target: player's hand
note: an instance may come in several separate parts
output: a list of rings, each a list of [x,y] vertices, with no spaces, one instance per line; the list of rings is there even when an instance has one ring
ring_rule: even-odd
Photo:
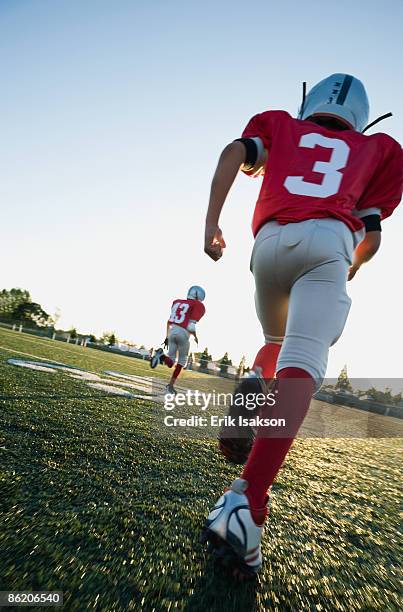
[[[207,255],[215,261],[217,261],[221,258],[223,254],[223,250],[226,246],[222,233],[221,229],[217,225],[211,226],[206,226],[205,233],[205,237],[204,250]]]
[[[350,266],[348,276],[348,281],[351,281],[355,276],[360,267],[358,264],[354,264]]]
[[[168,337],[166,337],[162,345],[164,348],[168,349]]]

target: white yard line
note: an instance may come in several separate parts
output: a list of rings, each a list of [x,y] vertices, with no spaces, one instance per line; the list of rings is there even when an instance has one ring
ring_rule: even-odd
[[[59,341],[53,340],[51,339],[45,340],[41,338],[37,338],[28,337],[28,335],[24,335],[23,339],[25,341],[46,346],[49,347],[50,341],[56,349],[60,350],[73,355],[83,354],[78,350],[76,354],[74,347],[73,349],[69,349],[63,346],[58,345]],[[90,355],[90,359],[94,358],[96,360],[105,360],[105,357],[92,353],[96,353],[96,349],[94,349]],[[46,361],[46,358],[28,354],[21,351],[15,350],[16,353],[22,354],[39,358]],[[13,335],[21,333],[16,331],[0,328],[0,332],[5,331]],[[113,355],[113,357],[126,357],[125,355]],[[12,350],[5,347],[0,346],[2,349],[11,351]],[[83,349],[85,348],[77,345],[76,349]],[[127,364],[133,367],[135,366],[132,364]],[[108,357],[112,357],[109,354]],[[128,359],[132,358],[127,357]]]
[[[15,349],[11,349],[0,345],[0,349],[14,353],[16,353],[42,360],[51,363],[51,362],[56,363],[60,363],[48,358],[42,357],[32,354],[20,351]]]

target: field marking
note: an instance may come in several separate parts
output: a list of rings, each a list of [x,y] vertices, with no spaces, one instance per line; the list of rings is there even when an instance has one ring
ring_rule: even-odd
[[[26,368],[31,369],[37,371],[41,371],[49,373],[56,373],[57,371],[53,364],[46,362],[42,365],[37,362],[31,362],[25,361],[18,359],[11,359],[7,360],[8,364]]]
[[[48,365],[63,366],[56,369],[73,371],[73,375],[70,374],[71,377],[75,377],[74,374],[77,373],[78,377],[82,380],[86,374],[93,374],[99,378],[100,375],[94,372],[87,370],[83,370],[79,368],[68,366],[57,361],[16,350],[7,348],[0,345],[0,350],[3,350],[20,354],[44,361]],[[161,386],[165,386],[165,381],[157,378],[155,382],[152,377],[141,377],[137,375],[130,375],[120,374],[126,378],[130,376],[134,376],[141,381],[137,384],[142,384],[143,390],[157,383]],[[129,384],[118,380],[109,379],[110,382],[127,386]],[[102,376],[108,375],[107,371],[103,371]],[[145,380],[149,383],[148,385],[143,382]],[[132,387],[136,388],[133,383]],[[8,360],[7,363],[11,363]],[[15,365],[14,363],[9,365]]]
[[[0,350],[4,350],[9,352],[16,353],[32,357],[45,361],[57,363],[56,361],[48,358],[42,357],[36,356],[38,355],[31,354],[14,349],[11,349],[0,345]]]
[[[115,378],[105,378],[104,373],[100,374],[78,368],[68,366],[59,362],[52,362],[52,360],[40,358],[41,362],[27,361],[20,359],[8,359],[6,363],[13,366],[26,368],[47,373],[54,373],[60,371],[70,378],[86,383],[87,386],[107,393],[132,399],[136,399],[147,400],[155,403],[163,403],[162,397],[158,394],[154,393],[150,393],[148,388],[144,386],[144,382],[140,377],[132,376],[142,382],[136,384],[134,380],[130,383],[126,380],[130,375],[125,376],[126,382]],[[35,355],[24,353],[21,351],[17,351],[18,353],[39,359]],[[0,350],[12,351],[11,349],[0,346]],[[127,386],[137,392],[138,393],[128,392]],[[123,390],[121,387],[127,387]],[[151,389],[152,391],[152,384],[150,384]],[[43,367],[40,363],[43,362]],[[1,395],[0,399],[3,399]]]
[[[66,353],[71,353],[72,355],[76,355],[80,353],[80,349],[84,349],[85,347],[78,344],[72,344],[69,349],[64,346],[60,346],[55,343],[60,343],[60,340],[54,340],[51,338],[47,339],[29,336],[28,334],[25,334],[21,337],[24,341],[33,343],[34,344],[40,344],[44,346],[50,346],[49,343],[52,342],[55,347],[59,350],[63,351]],[[13,336],[20,333],[16,331],[9,329],[0,328],[0,331],[4,331],[8,332]],[[116,355],[116,357],[123,357],[126,355]],[[100,358],[100,355],[96,355],[96,357]],[[74,352],[77,350],[77,353]]]
[[[73,355],[82,355],[79,350],[75,354],[75,349],[71,350],[63,346],[59,346],[55,343],[61,342],[52,339],[46,340],[39,338],[35,338],[24,336],[22,340],[36,344],[44,345],[50,348],[50,341],[56,349],[56,350],[60,350]],[[122,358],[120,357],[126,358],[129,360],[134,359],[124,355],[114,355],[106,354],[108,359],[111,357]],[[94,354],[90,353],[91,359],[93,358],[96,360],[106,360],[100,355]],[[42,359],[47,359],[43,357],[38,357],[24,352],[15,350],[15,352],[27,355],[36,357]],[[78,349],[82,349],[83,353],[85,351],[85,347],[74,345]],[[17,334],[20,332],[14,332],[11,330],[4,330],[7,332],[11,332],[11,334]],[[0,350],[2,348],[5,350],[12,350],[5,347],[0,346]],[[132,368],[135,367],[134,364],[130,364]],[[95,353],[97,349],[93,349],[93,352]],[[0,331],[3,331],[3,328],[0,328]],[[144,360],[140,360],[143,362]]]

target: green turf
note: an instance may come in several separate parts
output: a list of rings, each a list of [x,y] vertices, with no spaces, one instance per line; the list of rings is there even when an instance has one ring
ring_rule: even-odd
[[[207,512],[222,491],[238,473],[217,454],[214,441],[156,435],[155,407],[149,402],[104,395],[61,373],[49,374],[13,367],[5,363],[9,357],[42,357],[98,372],[108,369],[147,376],[151,373],[146,362],[0,330],[0,437],[0,567],[0,589],[63,589],[67,610],[187,610],[191,611],[314,610],[399,610],[398,551],[399,534],[400,443],[399,439],[343,440],[297,440],[274,488],[270,519],[264,541],[264,569],[255,584],[238,585],[211,562],[198,542],[199,531]],[[167,376],[161,367],[157,374]]]

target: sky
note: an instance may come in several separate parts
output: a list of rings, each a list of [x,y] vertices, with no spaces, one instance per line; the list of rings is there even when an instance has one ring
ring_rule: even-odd
[[[59,306],[62,315],[58,326],[98,334],[111,329],[120,337],[149,347],[161,344],[172,299],[184,297],[193,283],[205,287],[207,313],[198,328],[201,349],[207,346],[215,359],[228,352],[236,364],[244,353],[250,363],[263,340],[254,309],[254,284],[248,265],[253,242],[250,224],[260,181],[239,175],[228,200],[220,223],[228,246],[223,258],[216,264],[203,253],[204,218],[212,175],[222,148],[240,135],[250,116],[268,109],[285,109],[295,116],[301,97],[302,80],[311,85],[332,72],[349,72],[364,81],[370,99],[371,119],[391,110],[395,115],[378,127],[402,143],[403,95],[401,78],[403,3],[399,0],[339,0],[337,4],[326,0],[241,2],[237,0],[170,1],[104,0],[0,0],[0,45],[1,77],[0,116],[1,288],[22,287],[52,315]],[[336,376],[346,362],[350,377],[402,377],[401,272],[403,208],[384,223],[382,248],[374,260],[361,269],[348,288],[353,304],[343,336],[330,353],[328,376]]]

